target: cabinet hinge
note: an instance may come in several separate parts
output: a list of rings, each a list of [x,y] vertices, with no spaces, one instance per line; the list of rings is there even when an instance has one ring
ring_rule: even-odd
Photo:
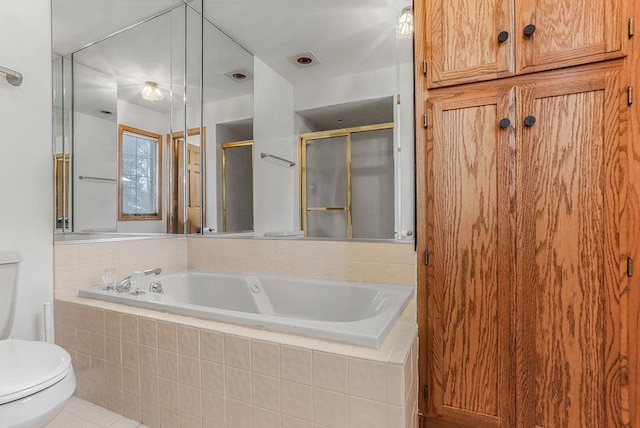
[[[423,60],[423,75],[426,76],[427,74],[427,61],[425,60]]]
[[[423,390],[423,397],[424,401],[428,401],[428,385],[424,385]]]
[[[628,277],[632,277],[633,275],[633,260],[631,257],[627,257],[627,275]]]
[[[426,114],[424,114],[423,121],[423,125],[426,130],[428,127],[428,115]]]
[[[398,93],[397,96],[397,104],[400,105],[401,103],[401,94]]]
[[[425,266],[428,266],[429,264],[429,259],[430,255],[429,251],[425,251],[425,256],[424,260]]]
[[[633,103],[633,86],[628,86],[627,91],[627,102],[628,106],[631,106]]]
[[[632,16],[628,21],[628,37],[631,38],[634,36],[634,19]]]

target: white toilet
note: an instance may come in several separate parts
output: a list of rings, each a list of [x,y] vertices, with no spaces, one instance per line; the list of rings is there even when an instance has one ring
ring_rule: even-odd
[[[41,428],[54,419],[62,410],[75,391],[76,381],[70,356],[65,350],[53,343],[8,339],[14,316],[17,289],[19,254],[14,252],[0,252],[0,426],[4,428]]]

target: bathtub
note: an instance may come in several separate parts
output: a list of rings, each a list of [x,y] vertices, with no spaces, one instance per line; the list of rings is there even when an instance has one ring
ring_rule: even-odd
[[[160,294],[148,290],[141,296],[102,290],[102,286],[80,289],[79,296],[197,317],[235,323],[258,328],[308,336],[375,348],[379,348],[413,295],[413,288],[408,286],[308,279],[246,274],[228,274],[196,270],[148,277],[149,282],[161,284],[164,292]]]

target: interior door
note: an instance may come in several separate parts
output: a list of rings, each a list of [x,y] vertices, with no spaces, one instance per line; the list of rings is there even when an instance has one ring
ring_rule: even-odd
[[[419,241],[418,255],[428,250],[428,265],[419,262],[420,278],[426,278],[426,284],[419,284],[419,306],[427,308],[419,313],[427,316],[426,323],[420,320],[420,335],[421,351],[421,385],[427,385],[427,416],[474,427],[514,427],[512,338],[513,266],[514,253],[512,231],[515,220],[510,207],[514,183],[510,173],[510,161],[514,158],[515,140],[513,126],[500,127],[501,120],[513,117],[514,90],[476,90],[459,95],[441,93],[427,103],[427,110],[433,124],[427,135],[426,151],[417,159],[427,159],[418,169],[418,177],[427,177],[418,190],[426,193],[426,210],[418,213],[419,230],[425,231],[426,239]]]
[[[590,427],[599,428],[628,426],[627,386],[625,381],[626,359],[626,263],[624,235],[620,234],[622,178],[620,137],[623,133],[620,112],[625,110],[618,73],[609,71],[596,74],[575,73],[563,79],[545,80],[520,89],[518,93],[520,117],[531,118],[518,134],[517,203],[517,361],[516,383],[519,427]]]
[[[204,216],[202,200],[202,183],[201,174],[203,170],[201,163],[201,151],[203,147],[206,151],[206,130],[201,140],[199,127],[188,130],[186,154],[185,162],[184,135],[181,131],[166,137],[170,142],[169,153],[171,154],[169,169],[170,173],[169,182],[169,214],[167,218],[167,233],[184,233],[186,224],[186,233],[199,233],[202,227],[201,220]]]

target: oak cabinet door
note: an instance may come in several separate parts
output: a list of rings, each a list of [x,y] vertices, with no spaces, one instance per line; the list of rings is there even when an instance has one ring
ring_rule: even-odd
[[[517,67],[516,74],[527,73],[599,61],[624,55],[624,40],[627,36],[625,0],[516,0],[516,24],[515,32],[517,36],[516,53]]]
[[[618,74],[603,71],[599,76],[577,74],[570,79],[546,80],[518,90],[518,116],[531,118],[518,134],[517,189],[517,294],[516,361],[517,418],[519,427],[585,427],[600,428],[628,426],[628,409],[623,408],[625,392],[623,382],[627,351],[623,334],[626,330],[625,278],[620,231],[621,209],[621,92]]]
[[[434,88],[495,79],[504,77],[601,61],[623,56],[625,52],[625,41],[628,37],[626,0],[426,0],[416,6],[416,13],[425,15],[418,17],[416,40],[419,46],[416,61],[419,65],[425,60],[426,83],[428,88]]]
[[[476,0],[472,1],[460,0],[426,0],[424,5],[425,11],[424,34],[428,87],[436,87],[498,78],[513,75],[514,69],[513,48],[515,44],[513,34],[513,0]]]
[[[514,158],[514,138],[513,127],[500,128],[501,120],[513,117],[513,90],[482,90],[467,94],[438,97],[429,101],[427,107],[434,126],[428,132],[426,150],[426,237],[431,259],[427,268],[427,373],[429,389],[428,417],[437,417],[475,427],[513,427],[514,406],[510,380],[512,376],[511,332],[513,288],[512,268],[513,262],[512,231],[514,221],[509,202],[512,192],[511,163]]]

